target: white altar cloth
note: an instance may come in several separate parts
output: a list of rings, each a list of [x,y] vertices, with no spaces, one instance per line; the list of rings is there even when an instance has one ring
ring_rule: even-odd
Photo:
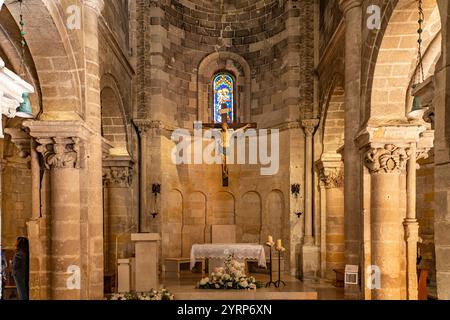
[[[239,260],[253,259],[258,261],[259,266],[266,268],[266,260],[265,255],[264,246],[257,244],[196,244],[192,246],[190,260],[190,266],[192,270],[195,266],[196,260],[199,259],[225,259],[232,255]]]

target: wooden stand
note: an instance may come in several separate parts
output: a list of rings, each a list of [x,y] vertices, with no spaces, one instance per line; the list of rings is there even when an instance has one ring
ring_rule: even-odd
[[[281,251],[278,251],[279,256],[278,265],[278,279],[275,283],[275,287],[279,288],[281,285],[282,283],[286,288],[286,284],[285,282],[281,280]],[[271,268],[272,270],[272,267]]]

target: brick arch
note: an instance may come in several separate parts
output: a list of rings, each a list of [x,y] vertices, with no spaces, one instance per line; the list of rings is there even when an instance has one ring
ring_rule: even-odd
[[[212,122],[212,80],[214,75],[219,71],[230,71],[235,77],[237,88],[237,93],[236,104],[238,115],[238,120],[243,122],[245,121],[250,122],[251,118],[250,114],[251,84],[251,74],[250,67],[246,60],[238,54],[230,52],[215,52],[204,58],[199,65],[197,77],[197,86],[198,90],[197,105],[198,110],[197,119],[203,122]]]
[[[413,0],[400,0],[390,2],[384,9],[383,22],[382,27],[373,39],[373,43],[365,45],[372,45],[371,51],[363,53],[369,60],[369,69],[365,85],[367,89],[366,100],[365,118],[378,119],[391,118],[404,119],[407,111],[406,98],[410,81],[415,69],[417,50],[417,37],[418,21],[417,2]],[[437,7],[436,0],[424,1],[425,26],[424,39],[424,48],[428,47],[439,30],[436,24],[439,15],[433,14]]]
[[[25,23],[27,44],[33,60],[42,93],[43,114],[41,120],[48,117],[52,119],[63,117],[67,119],[68,113],[72,114],[71,118],[79,119],[84,113],[82,105],[82,89],[80,75],[77,71],[80,67],[77,62],[75,46],[80,47],[75,37],[71,37],[65,23],[65,11],[62,5],[55,1],[47,0],[36,0],[27,2],[23,7],[23,12]],[[19,16],[19,4],[14,2],[6,5],[18,26]]]
[[[107,74],[102,77],[100,82],[102,115],[102,132],[104,137],[110,141],[117,150],[115,151],[130,153],[130,140],[128,134],[128,118],[125,111],[122,95],[115,79],[112,75]]]

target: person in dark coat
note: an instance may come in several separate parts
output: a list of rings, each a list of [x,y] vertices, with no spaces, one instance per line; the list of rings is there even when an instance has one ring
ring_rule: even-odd
[[[12,275],[14,279],[16,286],[19,300],[29,300],[28,296],[29,290],[29,246],[28,239],[20,236],[17,240],[16,251],[15,255],[13,259],[12,268],[13,268]]]

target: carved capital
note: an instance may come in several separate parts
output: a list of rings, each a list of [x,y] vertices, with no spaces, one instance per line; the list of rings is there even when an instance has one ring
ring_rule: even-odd
[[[103,10],[104,8],[104,0],[82,0],[82,4],[94,10],[97,15],[99,16]]]
[[[49,138],[35,139],[38,144],[36,151],[42,154],[46,168],[49,169],[71,169],[80,167],[80,150],[81,146],[80,139],[76,137],[68,137],[66,138],[57,137],[53,138]]]
[[[18,128],[5,128],[5,133],[11,136],[11,142],[18,148],[19,152],[18,156],[22,158],[26,158],[30,155],[31,151],[31,138],[29,134],[22,129]]]
[[[127,188],[131,186],[132,180],[132,168],[125,166],[126,167],[103,167],[103,179],[106,187],[110,187]]]
[[[319,175],[320,179],[323,184],[324,184],[325,188],[329,189],[342,188],[344,185],[344,171],[343,167],[339,167],[331,168],[324,167],[320,170]]]
[[[362,3],[362,0],[339,0],[339,6],[344,15],[350,10],[356,7],[360,7]]]
[[[302,121],[302,126],[304,129],[305,133],[307,137],[311,137],[314,133],[319,123],[319,120],[317,119],[308,119]]]
[[[372,174],[391,173],[401,173],[405,168],[409,157],[408,153],[408,149],[401,147],[396,146],[392,144],[386,144],[384,147],[372,148],[367,151],[365,155],[365,164]]]

